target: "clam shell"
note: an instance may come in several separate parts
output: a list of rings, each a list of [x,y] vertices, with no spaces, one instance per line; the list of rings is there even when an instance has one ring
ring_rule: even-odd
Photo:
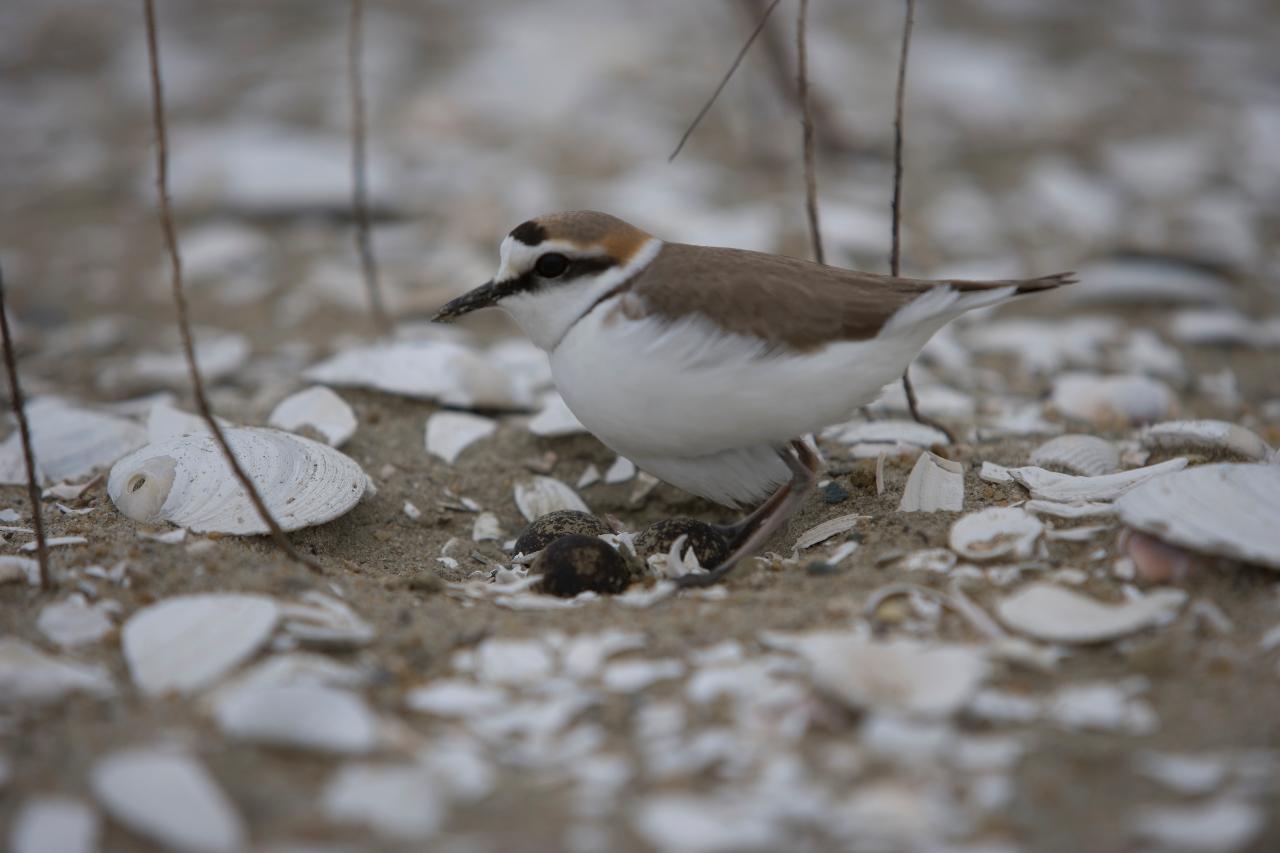
[[[590,511],[584,501],[568,486],[562,482],[553,478],[544,476],[536,476],[516,484],[514,488],[514,499],[517,507],[526,520],[533,521],[546,514],[562,510]]]
[[[449,464],[453,464],[461,453],[471,444],[492,434],[496,430],[497,424],[493,419],[467,413],[448,411],[438,411],[427,419],[425,439],[427,452],[440,458]]]
[[[1188,460],[1182,456],[1155,465],[1094,477],[1088,477],[1059,473],[1031,466],[1002,470],[1009,478],[1029,489],[1032,497],[1038,500],[1074,503],[1113,501],[1128,491],[1153,478],[1185,468]]]
[[[1000,558],[1023,559],[1030,556],[1034,547],[1044,528],[1043,523],[1019,507],[992,507],[965,516],[953,524],[949,536],[949,546],[958,554],[971,560],[984,561]]]
[[[113,465],[108,481],[108,493],[121,514],[143,523],[169,522],[193,531],[247,535],[265,533],[267,529],[225,461],[211,434],[198,432],[149,444]],[[263,428],[231,428],[223,432],[281,528],[288,531],[327,522],[349,511],[361,499],[369,480],[357,463],[331,447],[296,435]]]
[[[354,433],[358,424],[356,416],[350,405],[333,391],[323,386],[314,386],[289,396],[277,405],[268,418],[268,425],[284,430],[294,432],[303,427],[309,427],[324,437],[326,443],[334,447],[341,447]]]
[[[1178,611],[1188,596],[1180,590],[1159,589],[1142,598],[1117,604],[1104,603],[1051,583],[1034,583],[999,601],[996,609],[997,617],[1011,629],[1043,641],[1084,644],[1112,640],[1170,620]]]
[[[1079,475],[1096,476],[1112,473],[1118,469],[1120,458],[1119,449],[1112,443],[1096,436],[1077,434],[1067,434],[1050,440],[1036,448],[1029,457],[1031,465]]]
[[[1123,496],[1116,505],[1123,524],[1195,552],[1231,558],[1280,570],[1280,526],[1277,522],[1277,509],[1280,505],[1280,466],[1261,464],[1215,464],[1186,469],[1150,481]]]
[[[1053,407],[1065,417],[1097,423],[1149,423],[1168,416],[1175,406],[1175,395],[1165,383],[1142,375],[1105,376],[1088,373],[1075,372],[1062,374],[1054,382],[1050,401]]]
[[[930,512],[939,510],[958,511],[963,510],[964,492],[963,464],[939,457],[927,451],[920,455],[907,480],[898,510],[905,512]]]
[[[38,479],[53,482],[80,478],[97,468],[109,465],[124,455],[146,443],[146,430],[132,421],[82,408],[55,398],[41,398],[30,402],[26,408],[31,434]],[[0,446],[0,484],[26,484],[26,470],[19,432],[15,429]]]
[[[1213,451],[1224,452],[1256,461],[1267,461],[1271,455],[1271,448],[1255,433],[1239,425],[1220,420],[1196,420],[1192,421],[1173,421],[1155,424],[1145,429],[1140,436],[1141,444],[1146,448]]]
[[[805,550],[838,535],[854,528],[864,521],[870,520],[870,516],[855,514],[849,514],[834,518],[816,525],[800,535],[795,544],[796,550]]]

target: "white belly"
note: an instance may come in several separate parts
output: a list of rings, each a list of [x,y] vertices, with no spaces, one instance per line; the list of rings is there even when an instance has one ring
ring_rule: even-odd
[[[579,321],[549,355],[556,386],[574,415],[603,442],[654,475],[683,489],[725,504],[756,502],[790,477],[774,450],[793,439],[845,419],[858,407],[874,399],[886,384],[898,378],[929,334],[833,344],[807,354],[769,353],[759,340],[738,335],[724,335],[703,318],[691,317],[672,323],[652,319],[630,320],[615,310],[616,296]]]

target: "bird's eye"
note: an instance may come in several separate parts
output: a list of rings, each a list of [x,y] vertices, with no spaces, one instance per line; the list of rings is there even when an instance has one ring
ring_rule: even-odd
[[[558,253],[547,253],[540,256],[535,265],[535,269],[538,275],[543,278],[555,278],[561,275],[568,269],[569,261],[565,255]]]

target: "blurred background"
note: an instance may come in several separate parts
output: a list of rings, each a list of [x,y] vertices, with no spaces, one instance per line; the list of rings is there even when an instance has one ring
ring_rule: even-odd
[[[408,2],[368,2],[364,45],[376,248],[390,305],[400,317],[416,316],[492,275],[499,238],[532,214],[581,207],[606,210],[672,239],[807,255],[799,117],[794,95],[794,9],[782,6],[683,153],[670,165],[666,158],[750,31],[764,3]],[[1280,4],[1261,0],[1214,4],[1144,0],[1100,4],[1025,0],[920,2],[908,84],[904,273],[1017,275],[1064,270],[1134,250],[1230,280],[1241,309],[1274,310],[1280,212]],[[254,356],[299,365],[367,331],[351,218],[345,3],[166,1],[160,4],[161,49],[172,136],[172,185],[196,318],[207,336],[221,330],[243,336]],[[1,253],[21,331],[55,340],[28,364],[35,377],[110,397],[126,392],[112,356],[168,344],[169,293],[155,216],[148,79],[140,7],[78,0],[8,0],[0,10],[0,111],[5,132],[0,167]],[[829,262],[883,272],[887,266],[894,73],[904,4],[815,2],[810,15],[811,69],[816,101],[819,193]]]

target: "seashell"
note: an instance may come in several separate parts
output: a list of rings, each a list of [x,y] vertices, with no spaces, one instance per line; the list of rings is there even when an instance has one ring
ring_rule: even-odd
[[[544,515],[561,510],[576,510],[580,512],[589,512],[587,505],[572,489],[559,480],[545,476],[536,476],[517,483],[514,488],[514,499],[517,507],[526,520],[533,521]]]
[[[1079,269],[1079,283],[1064,290],[1060,298],[1076,303],[1149,303],[1170,304],[1221,303],[1232,299],[1233,289],[1227,280],[1203,269],[1177,260],[1152,257],[1133,256],[1116,258],[1086,265]]]
[[[599,482],[601,478],[601,474],[597,466],[593,463],[589,463],[575,484],[577,489],[582,489]]]
[[[637,469],[634,463],[622,456],[618,456],[615,461],[604,474],[604,482],[607,484],[619,484],[627,482],[636,476]]]
[[[1177,851],[1239,851],[1254,848],[1252,844],[1267,828],[1269,811],[1239,793],[1227,793],[1202,801],[1169,805],[1146,805],[1135,811],[1131,818],[1131,833],[1145,849]]]
[[[243,688],[225,695],[214,707],[213,715],[223,734],[246,741],[282,747],[346,754],[367,754],[377,745],[379,723],[362,698],[350,691],[321,685],[293,685]]]
[[[852,635],[831,633],[804,635],[767,634],[761,638],[768,644],[795,653],[809,662],[815,686],[853,708],[890,711],[925,717],[945,717],[961,709],[977,691],[988,671],[985,655],[980,649],[970,646],[927,644],[911,640],[876,642]]]
[[[1061,470],[1067,473],[1088,476],[1098,476],[1116,471],[1119,465],[1119,449],[1112,443],[1096,436],[1077,434],[1066,434],[1050,440],[1033,450],[1029,460],[1031,465],[1053,470]]]
[[[142,748],[115,752],[95,762],[89,772],[89,785],[95,797],[116,820],[138,833],[156,842],[163,848],[196,853],[229,853],[247,848],[248,835],[244,822],[222,790],[199,762],[188,754],[152,748]]]
[[[586,433],[587,431],[557,392],[549,392],[543,399],[543,408],[529,421],[529,429],[533,434],[543,437],[555,437]]]
[[[196,329],[194,346],[196,359],[205,382],[212,384],[234,373],[247,362],[251,353],[251,347],[248,338],[238,333],[209,329]],[[166,386],[184,386],[189,380],[189,369],[182,351],[176,347],[168,351],[143,352],[134,357],[127,372],[123,377],[129,385]]]
[[[592,514],[576,510],[561,510],[543,514],[533,520],[515,541],[513,553],[533,554],[542,550],[558,538],[574,534],[578,535],[597,536],[613,532],[606,523]]]
[[[1114,500],[1128,491],[1153,478],[1185,468],[1188,461],[1185,457],[1177,457],[1158,464],[1096,477],[1086,477],[1054,472],[1030,466],[1005,470],[1011,479],[1027,488],[1034,499],[1069,503],[1102,502]]]
[[[960,556],[977,561],[985,561],[1003,557],[1022,559],[1029,557],[1044,528],[1043,523],[1019,507],[991,507],[965,516],[952,525],[949,535],[949,546]]]
[[[207,424],[201,416],[176,409],[167,403],[161,402],[151,407],[147,417],[147,439],[152,443],[184,435],[207,432]],[[235,425],[215,416],[217,422],[224,430]]]
[[[957,565],[957,555],[947,548],[931,548],[915,551],[905,556],[897,564],[897,568],[909,571],[926,571],[942,573],[948,572]]]
[[[340,767],[329,781],[322,795],[323,811],[328,821],[339,824],[362,824],[382,838],[421,848],[438,832],[446,817],[447,807],[439,775],[421,763],[402,762],[393,764],[350,763]]]
[[[1114,503],[1101,502],[1063,503],[1055,501],[1031,500],[1023,504],[1023,508],[1029,512],[1039,515],[1047,515],[1059,518],[1074,519],[1111,516],[1115,514],[1116,510]]]
[[[354,433],[359,423],[351,406],[331,389],[321,386],[314,386],[289,396],[281,401],[271,413],[268,419],[268,425],[294,433],[304,427],[309,427],[322,436],[327,444],[333,447],[341,447]]]
[[[612,594],[622,592],[631,582],[631,575],[625,560],[612,546],[597,537],[571,534],[556,539],[541,550],[530,568],[530,573],[542,576],[540,591],[559,597],[571,598],[585,591]]]
[[[372,627],[355,613],[345,602],[317,591],[308,591],[301,596],[301,603],[285,603],[280,605],[279,609],[284,631],[303,645],[324,648],[353,648],[367,643],[373,639],[375,633]]]
[[[1258,435],[1244,427],[1229,422],[1216,420],[1196,420],[1192,421],[1172,421],[1155,424],[1143,430],[1139,438],[1143,446],[1150,449],[1162,449],[1195,450],[1228,453],[1254,461],[1266,461],[1271,457],[1272,450]]]
[[[847,445],[858,444],[883,444],[892,446],[902,444],[907,444],[925,448],[948,443],[945,434],[933,427],[908,420],[890,420],[857,421],[831,427],[824,431],[823,436]]]
[[[1027,319],[1007,320],[989,320],[963,331],[964,344],[974,353],[1007,355],[1015,358],[1022,369],[1033,374],[1055,373],[1065,365],[1095,367],[1101,360],[1103,347],[1116,339],[1123,328],[1118,322],[1109,318],[1082,317],[1067,320],[1048,321]]]
[[[97,468],[109,465],[124,455],[146,443],[147,437],[144,429],[132,421],[78,407],[57,398],[39,398],[28,403],[26,412],[30,428],[38,480],[54,482],[81,478]],[[0,484],[25,484],[27,480],[20,435],[15,429],[0,445]]]
[[[93,853],[99,849],[100,816],[80,800],[71,797],[41,795],[27,799],[13,816],[9,836],[9,849],[14,853]]]
[[[500,522],[497,516],[491,512],[483,512],[478,514],[473,525],[472,539],[477,542],[486,541],[502,541],[503,534]]]
[[[1263,464],[1213,464],[1182,470],[1150,481],[1121,498],[1117,504],[1121,521],[1130,527],[1152,535],[1163,541],[1200,553],[1229,558],[1280,570],[1280,527],[1277,523],[1276,507],[1280,505],[1280,466]]]
[[[1170,336],[1179,343],[1191,345],[1220,346],[1238,346],[1265,345],[1261,338],[1262,326],[1240,312],[1227,308],[1210,309],[1189,309],[1175,313],[1170,323]]]
[[[963,467],[961,463],[946,459],[927,451],[919,457],[908,478],[898,510],[905,512],[959,511],[963,509],[964,493]]]
[[[133,614],[123,627],[121,639],[124,655],[134,681],[145,694],[154,695],[171,691],[194,693],[212,684],[254,654],[269,638],[277,623],[280,611],[272,599],[255,595],[219,594],[200,594],[172,597],[148,606]]]
[[[0,639],[0,709],[19,702],[44,703],[56,701],[73,692],[82,692],[95,696],[106,696],[115,692],[110,675],[103,667],[81,663],[68,659],[54,657],[21,640],[6,637]]]
[[[471,444],[494,433],[498,424],[492,419],[467,413],[448,411],[438,411],[428,418],[426,426],[426,450],[449,464],[453,464],[462,451]]]
[[[1168,416],[1175,406],[1175,395],[1164,382],[1141,375],[1104,376],[1090,373],[1070,372],[1059,375],[1054,381],[1049,404],[1066,418],[1088,421],[1101,424],[1116,423],[1140,424],[1155,421]]]
[[[426,340],[401,341],[345,351],[306,370],[303,375],[308,380],[334,386],[366,388],[420,399],[437,400],[445,405],[467,408],[530,409],[535,399],[535,387],[519,373],[508,375],[494,360],[474,348],[454,340],[434,338]]]
[[[188,434],[147,445],[113,465],[108,481],[108,493],[121,514],[142,523],[170,522],[193,531],[248,535],[266,533],[266,527],[234,476],[210,434]],[[321,524],[343,515],[359,502],[370,482],[358,464],[334,448],[299,436],[263,428],[231,428],[223,432],[277,522],[285,531]]]
[[[805,550],[840,534],[852,529],[864,521],[870,520],[870,516],[855,514],[848,514],[825,521],[806,531],[799,536],[795,544],[795,550]]]
[[[109,609],[100,602],[92,605],[87,602],[83,595],[76,593],[66,599],[46,605],[41,611],[36,623],[38,630],[57,645],[64,647],[73,647],[98,641],[115,627],[108,613]]]
[[[1034,583],[1001,600],[996,607],[996,615],[1009,628],[1037,639],[1049,642],[1084,644],[1108,641],[1172,620],[1188,597],[1182,590],[1158,589],[1139,599],[1116,604],[1102,602],[1050,583]]]

